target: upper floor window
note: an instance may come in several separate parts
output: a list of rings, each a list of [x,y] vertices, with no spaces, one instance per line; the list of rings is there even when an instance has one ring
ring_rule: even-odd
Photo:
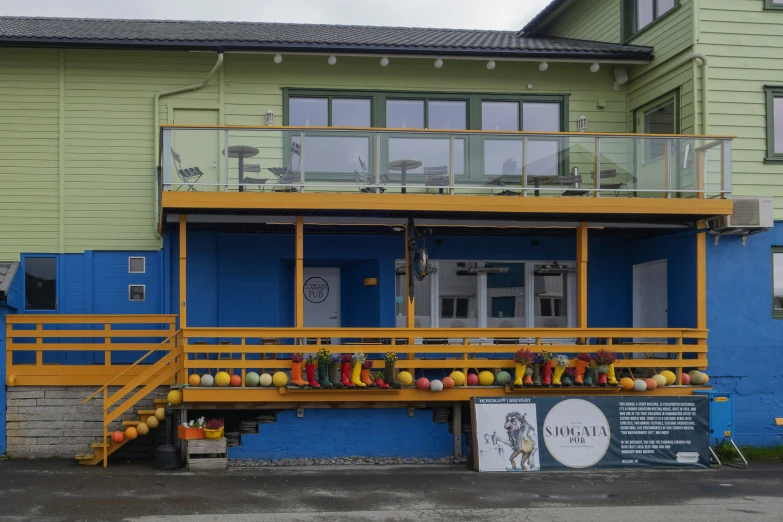
[[[766,86],[767,110],[767,162],[779,162],[783,163],[783,86],[774,87]]]
[[[679,0],[625,0],[625,14],[624,26],[625,40],[644,29],[679,5]]]
[[[764,0],[765,4],[765,9],[778,9],[783,10],[783,0]]]

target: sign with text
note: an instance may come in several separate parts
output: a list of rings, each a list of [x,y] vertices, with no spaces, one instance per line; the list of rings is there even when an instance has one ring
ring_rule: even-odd
[[[707,397],[694,396],[684,397],[621,397],[528,397],[472,398],[474,466],[480,471],[530,471],[564,469],[609,468],[703,467],[709,466],[709,405]]]

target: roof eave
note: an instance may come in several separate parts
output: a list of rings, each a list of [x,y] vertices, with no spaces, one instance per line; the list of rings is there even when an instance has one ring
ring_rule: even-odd
[[[201,51],[224,52],[234,51],[257,52],[273,52],[302,53],[306,52],[329,53],[352,53],[374,55],[381,54],[401,56],[417,56],[428,55],[485,58],[534,59],[558,59],[620,61],[647,63],[652,60],[652,48],[638,47],[624,51],[559,51],[522,49],[518,50],[481,48],[472,49],[417,46],[354,45],[346,44],[319,44],[259,43],[220,41],[128,41],[62,38],[63,39],[7,38],[0,37],[0,47],[70,48],[77,49],[91,48],[137,50]]]

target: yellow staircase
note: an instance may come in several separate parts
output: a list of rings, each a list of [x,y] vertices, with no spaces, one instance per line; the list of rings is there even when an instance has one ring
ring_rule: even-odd
[[[84,404],[103,393],[103,441],[91,444],[94,453],[75,456],[77,460],[82,465],[95,465],[102,462],[105,468],[108,463],[108,457],[128,442],[127,437],[120,443],[112,442],[108,430],[110,425],[132,409],[142,400],[155,391],[159,386],[180,381],[183,377],[182,345],[180,341],[179,330],[169,337],[158,346],[147,353],[124,371],[83,401]],[[113,394],[109,394],[109,387],[120,379],[132,368],[139,364],[154,352],[168,350],[168,353],[155,363],[150,365]],[[156,413],[155,410],[138,409],[133,413],[138,419],[123,420],[122,425],[127,426],[137,425]],[[167,399],[158,397],[154,401],[156,408],[165,407],[168,403]]]

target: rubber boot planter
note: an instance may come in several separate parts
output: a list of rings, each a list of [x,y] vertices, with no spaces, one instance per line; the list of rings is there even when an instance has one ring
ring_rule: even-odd
[[[540,387],[542,386],[541,377],[540,366],[540,362],[537,357],[534,361],[532,366],[533,370],[532,381],[533,379],[533,386]]]
[[[385,357],[384,378],[384,382],[393,388],[397,389],[402,388],[402,384],[396,379],[395,374],[395,366],[397,359],[397,355],[393,352],[388,352]]]
[[[597,382],[597,386],[607,386],[607,376],[609,369],[608,365],[599,365],[597,368],[598,377]]]
[[[331,361],[331,353],[327,348],[323,347],[318,352],[317,356],[318,366],[318,382],[322,388],[332,388],[335,386],[330,379],[329,372],[329,365]]]
[[[569,362],[567,357],[562,355],[557,355],[559,356],[554,356],[552,360],[553,364],[553,375],[552,386],[561,386],[562,384],[561,379],[563,374],[568,366]]]
[[[315,366],[312,358],[308,358],[308,360],[305,366],[307,381],[309,386],[315,388],[319,388],[322,386],[315,380]]]
[[[531,366],[527,366],[525,369],[525,376],[523,380],[523,385],[526,387],[530,387],[534,386],[533,378],[532,378],[534,371],[532,365]]]
[[[362,353],[354,353],[353,358],[351,376],[351,381],[356,387],[363,388],[367,386],[361,379],[362,366],[365,361],[365,355]]]
[[[582,386],[585,384],[584,379],[585,374],[591,362],[591,358],[589,354],[583,353],[578,355],[576,362],[575,375],[574,380],[574,384],[578,386]]]
[[[615,368],[614,364],[609,364],[608,369],[607,377],[608,383],[608,385],[612,386],[616,386],[619,384],[615,374]]]
[[[368,387],[376,387],[375,383],[371,377],[371,373],[372,363],[371,361],[365,361],[362,366],[362,368],[360,380]]]
[[[344,387],[350,388],[354,388],[355,384],[351,380],[351,374],[352,356],[349,354],[343,354],[341,358],[342,367],[341,368],[341,381]]]
[[[552,363],[551,359],[547,359],[541,366],[541,373],[542,385],[545,387],[551,387],[552,369]]]
[[[303,387],[307,385],[307,382],[302,379],[302,363],[304,359],[302,354],[295,354],[292,356],[291,379],[291,385],[299,387]]]
[[[533,383],[532,378],[532,369],[529,377],[527,374],[528,367],[532,364],[534,356],[530,350],[526,349],[522,349],[517,351],[514,356],[515,366],[515,379],[512,385],[517,388],[527,385],[532,386]]]
[[[390,385],[385,382],[384,381],[383,374],[380,372],[375,372],[371,375],[371,379],[372,377],[374,383],[377,387],[385,389],[390,387]]]
[[[329,365],[329,379],[335,388],[344,388],[344,385],[341,380],[340,371],[340,363],[333,360]]]
[[[594,384],[594,380],[595,368],[591,367],[588,367],[585,372],[583,384],[585,385],[583,386],[591,386]]]

